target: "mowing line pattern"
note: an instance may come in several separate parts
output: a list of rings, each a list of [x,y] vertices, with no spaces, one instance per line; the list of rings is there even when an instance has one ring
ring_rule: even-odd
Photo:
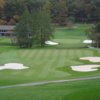
[[[9,51],[8,53],[4,53],[0,54],[0,62],[2,65],[8,62],[12,63],[13,62],[21,63],[30,68],[27,68],[29,69],[19,71],[5,70],[0,72],[0,77],[1,77],[0,81],[2,81],[1,85],[2,83],[7,84],[6,82],[7,80],[13,84],[13,82],[18,81],[17,83],[29,82],[44,81],[66,79],[70,77],[70,78],[75,77],[79,77],[80,75],[84,76],[88,75],[88,73],[86,73],[82,74],[77,72],[73,72],[70,67],[70,66],[77,65],[85,64],[86,63],[79,60],[80,57],[89,56],[93,56],[94,54],[94,50],[84,49],[50,49],[32,49],[30,50],[23,50]],[[97,72],[93,72],[89,73],[89,75],[99,75],[99,71]],[[10,55],[10,59],[9,57]],[[17,74],[14,74],[15,73]]]

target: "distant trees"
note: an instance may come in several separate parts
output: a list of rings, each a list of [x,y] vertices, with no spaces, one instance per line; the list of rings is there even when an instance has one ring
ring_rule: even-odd
[[[100,0],[67,0],[68,2],[68,10],[69,16],[73,16],[74,17],[76,22],[84,22],[82,23],[87,22],[93,22],[100,21]]]
[[[94,25],[89,31],[88,37],[92,40],[93,40],[93,46],[98,47],[100,47],[100,23],[98,23]]]
[[[5,0],[0,0],[0,17],[2,17],[3,14],[4,16],[4,10],[5,4]],[[1,20],[2,20],[3,19],[1,19]]]
[[[17,17],[22,15],[24,10],[23,5],[17,0],[6,0],[5,5],[4,11],[4,15],[3,18],[9,23],[10,20],[15,20],[16,24],[18,22],[18,18],[17,21],[15,17],[16,15]]]
[[[5,3],[5,0],[0,0],[0,8],[3,8]]]
[[[66,0],[56,0],[53,5],[53,0],[52,2],[53,6],[52,7],[52,14],[55,22],[59,24],[61,26],[65,26],[67,23],[68,9]]]
[[[76,22],[80,22],[84,23],[89,22],[95,22],[100,21],[100,0],[47,0],[48,1],[51,3],[51,9],[50,7],[51,13],[51,18],[53,19],[53,23],[56,23],[60,25],[66,25],[71,17],[71,19],[72,19]],[[41,3],[42,2],[47,1],[45,0],[0,0],[0,19],[3,20],[7,21],[7,23],[11,20],[9,19],[14,19],[16,22],[17,23],[19,19],[17,19],[17,22],[13,17],[17,15],[18,16],[20,17],[23,13],[24,10],[23,7],[24,6],[23,3],[27,5],[29,11],[31,12],[38,9],[40,7]]]

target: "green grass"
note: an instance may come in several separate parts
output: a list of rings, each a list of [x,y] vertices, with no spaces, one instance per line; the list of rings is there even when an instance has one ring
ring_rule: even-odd
[[[21,87],[6,89],[0,89],[0,99],[3,100],[99,100],[100,96],[100,80],[98,79],[94,80],[89,80],[83,81],[69,82],[65,83],[51,84],[42,86],[38,86],[34,87],[35,86],[25,87]]]
[[[69,38],[74,39],[82,39],[86,38],[86,29],[87,29],[92,25],[85,24],[79,25],[81,24],[76,24],[73,29],[72,27],[71,29],[66,27],[60,27],[56,28],[55,32],[54,35],[55,33],[55,38],[60,39],[71,39]]]
[[[100,75],[100,71],[94,72],[85,73],[75,72],[71,70],[70,66],[75,65],[79,65],[89,63],[87,64],[91,64],[88,62],[80,61],[79,59],[80,57],[89,56],[96,56],[96,52],[98,51],[87,49],[33,49],[31,50],[15,50],[9,51],[5,53],[0,54],[0,64],[2,65],[6,63],[10,63],[14,62],[19,63],[25,64],[24,65],[29,67],[29,69],[27,69],[20,71],[6,70],[0,71],[0,77],[1,75],[0,82],[1,80],[0,85],[4,85],[11,84],[21,83],[37,81],[54,80],[62,79],[66,79],[76,77],[80,77],[92,75]],[[100,49],[98,52],[99,56],[100,54]]]
[[[86,28],[91,26],[89,25],[83,24],[85,25],[75,25],[78,27],[71,29],[69,29],[65,27],[62,27],[56,28],[55,33],[55,38],[53,41],[59,42],[59,46],[47,46],[44,48],[37,47],[30,49],[20,49],[14,46],[11,46],[10,41],[9,39],[5,38],[0,38],[0,66],[4,65],[6,63],[21,63],[29,67],[29,69],[21,70],[4,70],[0,71],[0,86],[5,85],[10,85],[24,83],[35,82],[39,81],[39,82],[43,81],[54,80],[59,80],[66,79],[83,77],[100,75],[100,67],[98,71],[92,72],[85,72],[87,73],[81,72],[76,72],[71,70],[70,66],[76,65],[95,64],[100,64],[100,63],[91,63],[87,61],[83,61],[79,60],[80,57],[91,56],[100,56],[100,49],[90,49],[85,47],[87,46],[82,43],[84,39],[88,39],[87,38],[85,34],[85,29],[88,29]],[[55,84],[43,86],[33,87],[24,87],[8,89],[0,89],[0,99],[3,100],[33,100],[31,99],[38,100],[86,100],[84,99],[91,100],[99,100],[96,98],[100,98],[99,94],[100,88],[100,81],[98,80],[92,80],[90,81],[84,81],[65,83],[59,84]]]
[[[25,83],[39,81],[53,80],[66,79],[80,77],[88,76],[93,75],[99,75],[100,73],[100,71],[94,72],[85,73],[75,72],[71,70],[70,66],[77,65],[87,64],[91,64],[90,62],[82,61],[79,60],[80,57],[91,56],[100,56],[100,50],[95,49],[91,49],[85,48],[85,46],[82,42],[86,37],[85,38],[84,32],[86,28],[86,26],[85,25],[81,26],[83,25],[78,26],[77,24],[77,28],[73,29],[75,30],[70,30],[66,28],[56,28],[56,32],[55,36],[59,36],[59,33],[61,38],[57,38],[53,40],[59,42],[59,45],[57,46],[48,46],[44,48],[40,48],[24,49],[18,49],[17,47],[5,45],[3,47],[1,44],[0,55],[0,65],[4,65],[6,63],[21,63],[30,68],[28,69],[19,71],[7,70],[0,71],[0,81],[1,79],[0,85],[7,85],[12,84]],[[1,38],[1,43],[10,43],[10,41],[9,39]],[[64,36],[68,36],[72,38],[64,38],[63,35],[64,33]],[[78,31],[80,30],[81,32]],[[73,34],[75,35],[72,35]],[[84,35],[81,35],[82,34]]]

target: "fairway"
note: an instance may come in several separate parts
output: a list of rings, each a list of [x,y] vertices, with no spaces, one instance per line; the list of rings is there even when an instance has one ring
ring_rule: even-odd
[[[100,0],[0,0],[0,100],[99,100],[100,98]]]
[[[89,80],[81,81],[71,82],[55,84],[52,84],[40,86],[33,87],[35,86],[23,87],[12,88],[4,89],[0,89],[0,98],[2,98],[2,100],[12,100],[10,99],[16,100],[20,100],[18,99],[23,100],[99,100],[100,96],[100,80],[98,79],[94,79],[96,80]]]
[[[4,53],[3,52],[0,56],[0,64],[2,64],[14,62],[19,63],[23,63],[24,65],[29,67],[29,69],[21,70],[23,71],[6,70],[0,71],[0,76],[2,76],[0,80],[3,81],[0,84],[1,85],[13,84],[20,83],[36,81],[54,80],[71,78],[75,77],[79,77],[89,75],[100,75],[100,73],[99,71],[86,73],[76,72],[72,71],[70,67],[71,66],[85,64],[91,64],[90,62],[86,61],[80,61],[79,59],[80,57],[89,56],[96,56],[96,52],[98,55],[97,51],[93,50],[85,49],[67,49],[69,50],[63,49],[37,49],[35,50],[21,50],[11,51]]]
[[[79,59],[82,57],[95,56],[99,57],[100,55],[100,49],[93,49],[87,48],[87,45],[83,44],[83,40],[87,39],[85,32],[85,30],[91,25],[80,25],[78,24],[76,28],[70,29],[69,29],[65,27],[57,27],[54,33],[54,37],[56,37],[52,40],[59,43],[59,45],[55,46],[47,46],[43,48],[38,47],[34,47],[31,49],[20,49],[16,46],[12,46],[9,39],[5,38],[1,38],[0,41],[0,64],[1,66],[7,63],[19,63],[23,64],[28,67],[30,67],[28,69],[18,70],[0,70],[0,86],[12,85],[19,84],[35,82],[41,82],[59,80],[63,80],[77,78],[85,77],[100,76],[100,68],[98,68],[99,70],[98,71],[90,72],[82,72],[72,71],[71,66],[81,65],[94,64],[100,64],[100,62],[96,63],[94,63],[87,61],[83,61]],[[38,100],[85,100],[88,96],[89,94],[89,99],[87,100],[96,100],[100,97],[98,91],[99,93],[100,87],[100,83],[99,79],[94,79],[96,80],[90,80],[74,82],[63,83],[47,85],[46,86],[26,87],[15,88],[7,89],[0,89],[0,96],[1,100],[11,100],[11,98],[13,98],[12,100],[33,100],[31,99]],[[79,95],[77,94],[80,94],[81,99],[79,99]],[[92,99],[91,97],[91,93],[93,97]],[[83,92],[85,93],[87,94],[83,94]],[[92,91],[92,93],[89,92]],[[77,97],[76,98],[76,99],[73,98]]]
[[[10,85],[23,83],[36,82],[44,81],[57,80],[73,78],[82,77],[87,76],[100,75],[100,70],[99,70],[95,72],[91,72],[85,73],[73,71],[71,68],[71,66],[79,65],[92,64],[91,62],[87,61],[82,61],[81,62],[80,57],[93,56],[100,56],[100,50],[98,49],[92,49],[86,48],[86,47],[82,42],[86,37],[84,33],[85,29],[90,26],[86,25],[82,25],[84,26],[78,25],[77,24],[77,28],[75,28],[72,30],[65,28],[56,28],[55,33],[55,39],[52,41],[56,41],[60,44],[56,46],[47,46],[44,48],[40,48],[38,47],[30,49],[20,49],[16,47],[7,45],[1,46],[0,52],[1,50],[0,57],[0,65],[3,65],[7,63],[21,63],[30,68],[22,70],[1,70],[0,73],[0,85]],[[1,38],[1,43],[5,43],[11,44],[9,39]],[[81,29],[81,33],[80,31]],[[60,39],[59,37],[60,35]]]

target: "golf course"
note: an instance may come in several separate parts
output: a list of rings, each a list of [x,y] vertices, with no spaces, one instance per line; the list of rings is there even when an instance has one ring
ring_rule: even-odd
[[[46,45],[46,46],[42,48],[38,46],[28,49],[19,48],[16,46],[12,45],[10,39],[6,37],[1,37],[0,40],[0,66],[4,66],[5,64],[12,63],[18,63],[22,64],[27,67],[29,68],[25,69],[19,70],[8,69],[0,70],[0,100],[86,100],[98,100],[100,97],[99,93],[100,89],[100,67],[97,71],[85,72],[72,71],[71,66],[86,65],[92,65],[96,64],[100,65],[100,61],[96,63],[84,60],[84,61],[80,60],[81,57],[100,57],[100,49],[96,48],[89,48],[86,46],[88,45],[83,43],[83,41],[88,39],[86,33],[86,29],[87,29],[92,26],[90,25],[92,24],[75,24],[71,29],[67,27],[56,27],[54,31],[54,38],[52,41],[59,43],[58,45]],[[34,85],[29,85],[27,84],[34,83],[39,83],[41,82],[47,82],[46,84]],[[53,82],[51,81],[68,80],[72,80],[70,79],[75,79],[75,81],[71,81]],[[15,86],[19,84],[24,84],[21,86]],[[92,80],[92,77],[99,77],[99,78],[93,78]],[[25,86],[23,85],[26,84]]]

